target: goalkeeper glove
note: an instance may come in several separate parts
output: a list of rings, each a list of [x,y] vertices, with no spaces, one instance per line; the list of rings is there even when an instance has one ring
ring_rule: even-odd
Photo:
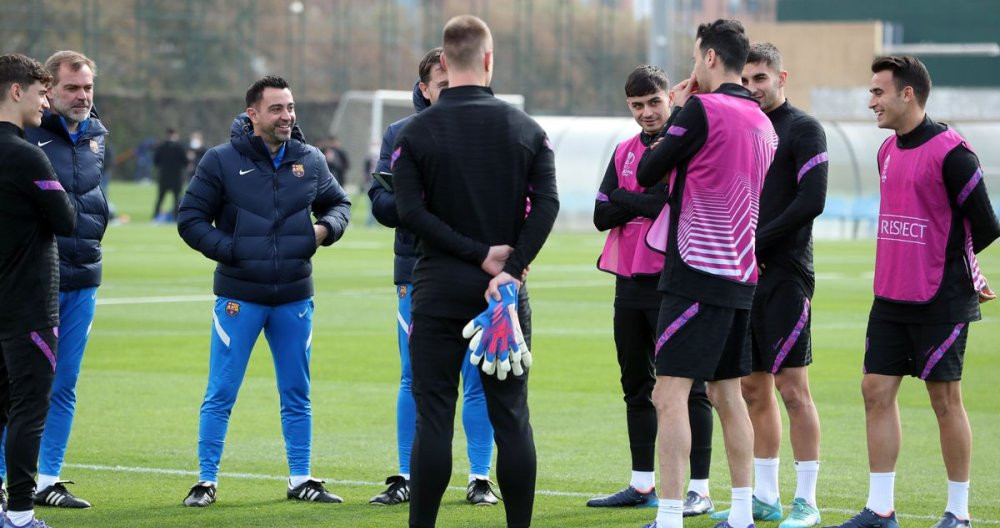
[[[469,346],[470,354],[470,362],[476,365],[482,364],[481,369],[488,375],[496,374],[499,380],[505,380],[508,372],[512,371],[516,377],[524,374],[524,369],[531,366],[531,355],[525,344],[517,313],[517,285],[512,282],[500,286],[501,300],[490,299],[487,309],[467,324],[463,331],[463,336],[471,339]]]

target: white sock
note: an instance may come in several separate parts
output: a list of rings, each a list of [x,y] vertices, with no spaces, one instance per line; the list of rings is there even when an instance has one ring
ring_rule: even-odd
[[[11,523],[17,526],[26,526],[34,519],[33,510],[29,510],[27,511],[21,511],[17,512],[13,511],[7,511],[7,517]]]
[[[469,478],[468,482],[471,483],[476,480],[489,480],[489,475],[473,474],[470,473],[468,478]]]
[[[289,478],[289,489],[293,489],[298,486],[311,479],[311,475],[291,475]]]
[[[59,476],[54,476],[41,474],[37,474],[37,485],[36,489],[39,491],[43,490],[53,485],[59,481]]]
[[[651,471],[633,471],[631,473],[630,485],[638,491],[642,493],[647,493],[655,487],[655,472]]]
[[[656,518],[656,528],[683,528],[683,500],[666,499],[660,498]]]
[[[688,492],[693,491],[697,493],[701,496],[706,497],[710,496],[709,487],[709,479],[691,479],[688,488]]]
[[[816,486],[818,477],[819,465],[818,461],[796,461],[795,464],[797,475],[797,481],[796,490],[794,498],[802,498],[815,508],[817,506],[816,499]]]
[[[405,480],[409,481],[410,479],[410,474],[408,473],[401,473],[400,476],[402,476]]]
[[[895,472],[889,472],[887,473],[870,473],[870,484],[868,501],[866,507],[878,514],[883,516],[887,516],[894,512],[894,486]]]
[[[946,511],[951,513],[961,520],[967,520],[970,518],[968,502],[969,490],[970,485],[969,481],[961,482],[956,482],[948,480],[948,499]]]
[[[732,495],[731,508],[729,513],[728,522],[732,528],[746,528],[754,523],[752,515],[752,506],[753,488],[745,487],[747,488],[732,488]]]
[[[778,484],[779,462],[779,458],[770,458],[766,459],[754,458],[755,486],[753,491],[753,495],[766,504],[771,505],[778,501],[779,495]]]

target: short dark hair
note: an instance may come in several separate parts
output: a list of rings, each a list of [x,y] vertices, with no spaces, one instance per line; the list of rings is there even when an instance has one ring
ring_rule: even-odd
[[[247,109],[257,104],[261,101],[264,90],[268,88],[286,89],[290,87],[286,80],[280,76],[272,75],[267,75],[253,83],[247,90],[245,100]]]
[[[930,74],[923,63],[917,58],[910,56],[883,56],[875,59],[872,64],[871,69],[873,73],[877,73],[888,70],[892,72],[893,77],[897,90],[901,92],[906,86],[912,87],[918,103],[921,108],[925,107],[932,85]]]
[[[719,19],[713,22],[700,24],[697,30],[697,38],[701,39],[700,50],[703,56],[710,49],[714,49],[721,61],[726,71],[740,73],[746,63],[749,46],[749,41],[742,23],[736,20]]]
[[[492,35],[486,23],[479,18],[471,15],[460,15],[450,19],[445,26],[443,34],[443,47],[447,62],[460,69],[474,68],[477,58],[492,49]]]
[[[46,86],[51,83],[52,77],[40,62],[21,54],[15,53],[0,56],[0,100],[5,99],[7,92],[14,83],[19,84],[24,89],[38,81]]]
[[[633,70],[628,77],[625,84],[625,91],[626,97],[638,97],[652,94],[660,90],[666,91],[669,85],[669,81],[665,72],[658,67],[650,65],[640,65]]]
[[[419,80],[425,84],[429,83],[432,69],[436,65],[440,66],[440,59],[443,52],[443,47],[435,47],[427,52],[420,62],[418,68]]]
[[[780,71],[782,68],[782,56],[778,48],[771,43],[766,42],[754,43],[750,45],[746,61],[746,64],[756,64],[763,63],[775,70]]]
[[[63,64],[67,64],[71,72],[77,72],[84,66],[88,66],[95,77],[97,76],[97,70],[95,62],[85,55],[79,52],[70,50],[62,50],[54,53],[46,60],[45,66],[53,78],[53,83],[58,84],[60,68]]]

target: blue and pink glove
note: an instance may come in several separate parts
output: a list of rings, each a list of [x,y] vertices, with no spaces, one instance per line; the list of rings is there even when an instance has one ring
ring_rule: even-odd
[[[480,365],[482,369],[488,376],[496,373],[498,380],[505,380],[509,371],[516,376],[522,375],[525,369],[531,366],[532,358],[524,339],[517,313],[517,285],[512,282],[500,286],[501,300],[490,298],[487,309],[467,324],[463,330],[463,337],[471,338],[469,346],[471,364]]]

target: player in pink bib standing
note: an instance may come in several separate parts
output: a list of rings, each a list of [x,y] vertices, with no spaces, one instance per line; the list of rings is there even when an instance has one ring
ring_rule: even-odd
[[[662,130],[670,114],[669,82],[665,73],[655,66],[641,65],[634,69],[625,83],[626,103],[642,131],[616,145],[595,201],[594,223],[598,230],[608,232],[606,243],[597,264],[599,269],[616,276],[613,320],[614,336],[626,409],[626,419],[632,468],[629,486],[613,494],[588,500],[589,507],[657,507],[654,466],[657,417],[650,397],[655,383],[654,348],[657,338],[656,329],[661,298],[657,285],[664,261],[663,256],[648,247],[645,240],[654,221],[663,210],[667,200],[667,187],[664,181],[644,190],[637,182],[635,176],[640,159]],[[698,380],[693,383],[688,402],[692,436],[690,483],[684,505],[684,516],[702,515],[714,509],[709,493],[709,472],[711,460],[713,416],[704,381]]]
[[[753,525],[751,501],[753,430],[739,382],[752,371],[748,334],[749,316],[758,275],[754,249],[760,190],[779,143],[774,128],[748,90],[740,83],[750,44],[740,21],[720,20],[699,26],[693,52],[694,71],[691,77],[673,88],[675,109],[666,125],[662,141],[643,158],[636,176],[638,183],[649,188],[667,179],[669,184],[668,210],[669,225],[661,239],[649,241],[665,247],[664,267],[658,288],[662,294],[654,356],[657,379],[651,396],[657,411],[661,482],[656,520],[646,528],[678,528],[682,526],[685,468],[691,447],[691,429],[688,414],[688,396],[695,380],[707,380],[710,399],[720,417],[730,469],[733,492],[729,517],[719,527],[746,528]]]
[[[948,499],[945,512],[934,528],[970,527],[968,499],[971,459],[971,430],[962,400],[960,381],[969,323],[981,319],[979,304],[996,298],[979,269],[975,255],[1000,236],[1000,227],[989,200],[981,167],[971,147],[954,130],[927,117],[924,109],[932,83],[924,64],[912,57],[882,57],[873,61],[870,105],[880,127],[894,130],[878,151],[881,198],[874,284],[875,297],[868,322],[862,391],[865,400],[870,477],[869,499],[865,508],[840,528],[898,528],[894,510],[894,471],[901,444],[900,418],[896,398],[903,377],[909,375],[924,380],[939,426],[941,448],[948,479]]]

